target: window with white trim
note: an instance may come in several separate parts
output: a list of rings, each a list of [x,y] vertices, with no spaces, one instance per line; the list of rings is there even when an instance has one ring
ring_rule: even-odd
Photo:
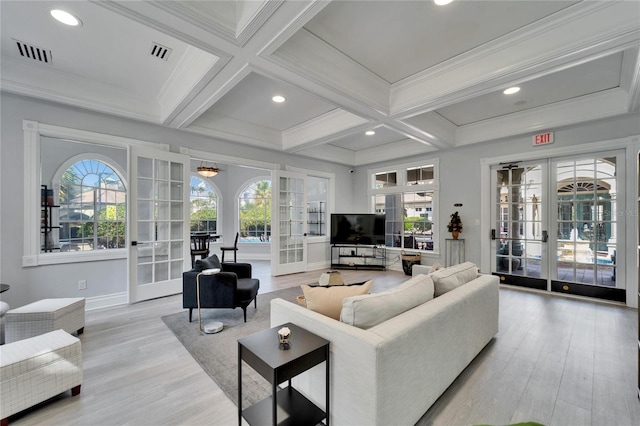
[[[82,251],[126,248],[126,216],[127,212],[126,197],[126,190],[121,178],[111,165],[104,161],[89,157],[75,162],[60,177],[58,195],[60,209],[59,214],[59,247],[62,252],[71,251]]]
[[[218,206],[218,196],[216,191],[213,187],[207,180],[193,174],[190,178],[190,232],[200,232],[212,234],[217,234],[219,217],[218,216],[219,209]]]
[[[372,195],[373,211],[385,215],[385,246],[391,247],[432,252],[438,252],[437,234],[438,224],[436,215],[438,192],[437,170],[438,160],[431,160],[422,164],[405,165],[370,171],[371,184],[370,193]]]
[[[239,206],[239,228],[240,236],[239,241],[243,242],[266,243],[270,242],[271,232],[271,179],[261,179],[253,182],[246,186],[241,192],[238,200]]]

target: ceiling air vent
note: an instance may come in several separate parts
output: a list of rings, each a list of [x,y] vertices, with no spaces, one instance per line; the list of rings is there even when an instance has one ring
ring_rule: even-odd
[[[153,42],[152,45],[150,52],[151,55],[160,59],[167,61],[169,56],[172,51],[172,49],[161,45],[157,43]]]
[[[44,49],[33,45],[28,43],[22,42],[18,40],[14,40],[17,46],[18,51],[21,56],[35,61],[48,64],[52,64],[52,55],[50,50]]]

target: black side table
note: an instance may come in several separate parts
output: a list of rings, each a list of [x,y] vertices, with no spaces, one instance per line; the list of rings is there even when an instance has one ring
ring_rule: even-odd
[[[326,418],[326,426],[329,426],[329,341],[324,339],[293,324],[288,323],[238,339],[238,424],[241,425],[243,416],[250,425],[265,424],[265,419],[272,418],[272,425],[315,425]],[[326,413],[292,387],[291,378],[325,361],[326,365]],[[242,360],[272,384],[272,396],[267,398],[244,410],[242,408]],[[288,327],[291,331],[289,349],[285,350],[281,348],[278,337],[278,330],[283,327]],[[288,380],[288,387],[278,390],[278,385]]]

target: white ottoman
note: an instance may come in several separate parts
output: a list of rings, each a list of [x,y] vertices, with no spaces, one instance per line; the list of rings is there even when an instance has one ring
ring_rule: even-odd
[[[81,345],[80,340],[62,330],[57,330],[30,338],[0,346],[0,401],[1,425],[8,425],[8,417],[25,409],[33,406],[70,389],[73,396],[79,395],[83,376]]]
[[[5,341],[8,343],[35,336],[59,329],[72,333],[82,334],[85,322],[85,298],[55,298],[53,299],[43,299],[21,307],[7,311],[4,318],[5,326]]]

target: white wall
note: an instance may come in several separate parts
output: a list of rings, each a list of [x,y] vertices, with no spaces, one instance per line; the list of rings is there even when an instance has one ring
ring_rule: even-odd
[[[171,151],[179,152],[180,147],[277,164],[294,166],[307,169],[336,174],[336,204],[351,209],[353,205],[353,187],[348,167],[292,155],[234,144],[183,131],[41,101],[2,92],[0,96],[1,109],[0,156],[0,192],[3,210],[0,220],[0,247],[2,271],[2,282],[11,285],[11,290],[2,294],[2,299],[12,306],[19,306],[44,297],[87,297],[94,306],[107,305],[122,298],[127,292],[127,270],[125,261],[118,260],[43,266],[22,268],[23,247],[24,205],[22,178],[30,170],[24,170],[22,120],[26,119],[59,126],[171,145]],[[236,192],[225,195],[223,234],[230,235],[234,225],[229,220]],[[226,178],[228,187],[235,188],[248,175]],[[87,290],[77,290],[77,280],[87,279]]]

